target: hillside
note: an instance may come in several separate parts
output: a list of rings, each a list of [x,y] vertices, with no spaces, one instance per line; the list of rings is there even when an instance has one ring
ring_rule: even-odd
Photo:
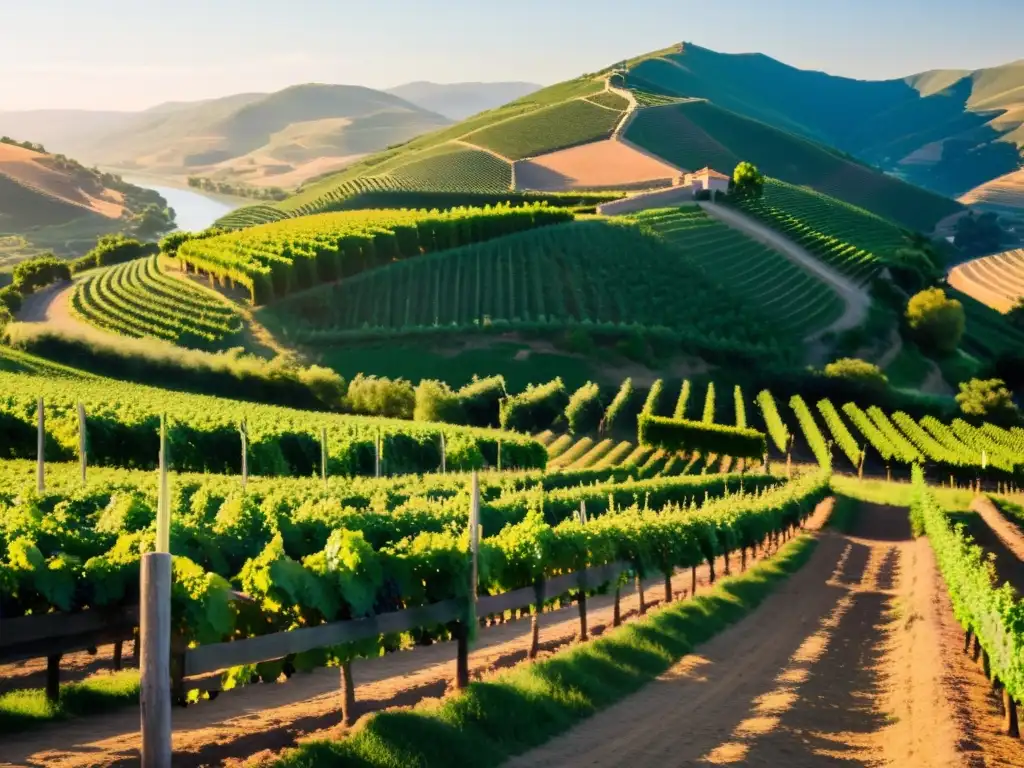
[[[238,94],[208,101],[163,104],[140,113],[101,114],[78,134],[62,134],[59,146],[90,162],[109,167],[172,176],[201,176],[226,181],[272,186],[296,186],[307,179],[337,169],[362,156],[448,124],[449,120],[387,93],[357,86],[306,84],[269,94]],[[13,115],[0,114],[0,130],[33,121]]]
[[[137,215],[150,205],[159,210],[161,216],[168,203],[157,193],[128,184],[117,176],[90,169],[62,155],[47,154],[42,145],[15,142],[5,137],[0,140],[0,234],[13,245],[0,250],[0,263],[7,263],[45,247],[67,255],[82,252],[93,246],[98,235],[116,231],[127,231],[138,225]],[[146,234],[151,236],[159,233],[155,230]]]
[[[461,120],[483,111],[492,109],[541,89],[539,84],[520,82],[499,82],[489,83],[473,82],[441,84],[423,81],[418,81],[391,88],[385,91],[429,111],[442,115],[451,120]]]
[[[839,149],[945,195],[958,196],[976,186],[1018,168],[1024,141],[1024,60],[998,67],[973,71],[932,71],[890,81],[862,81],[794,68],[762,54],[722,54],[688,43],[631,61],[627,79],[629,86],[668,95],[702,98],[731,111]]]
[[[550,191],[599,188],[638,189],[666,186],[683,171],[707,166],[730,172],[739,160],[752,160],[767,174],[788,183],[810,187],[891,220],[908,229],[930,232],[937,222],[963,209],[959,203],[905,182],[849,155],[834,138],[849,127],[841,120],[815,114],[850,103],[868,106],[867,84],[789,68],[764,56],[738,57],[686,46],[685,65],[677,48],[633,60],[624,82],[621,66],[545,88],[507,104],[352,164],[348,169],[308,185],[278,207],[287,212],[328,210],[369,183],[385,188],[438,189],[491,192],[508,177],[507,189]],[[898,102],[897,96],[890,96],[877,108],[887,109]],[[778,74],[789,87],[776,89],[773,78]]]
[[[1024,168],[989,181],[975,188],[960,198],[961,202],[1002,213],[1009,213],[1024,217]]]

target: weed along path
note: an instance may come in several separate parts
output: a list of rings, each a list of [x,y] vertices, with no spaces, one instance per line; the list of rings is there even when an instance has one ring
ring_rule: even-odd
[[[979,761],[987,715],[961,703],[985,696],[986,682],[958,668],[964,663],[955,642],[958,633],[926,539],[911,539],[906,509],[863,505],[852,534],[825,533],[809,563],[772,594],[755,612],[681,660],[665,674],[630,697],[588,719],[562,737],[510,761],[508,766],[675,766],[706,765],[831,767],[888,765],[909,768],[1024,763],[1020,742],[1005,738],[1002,748],[1014,750],[1008,763]]]

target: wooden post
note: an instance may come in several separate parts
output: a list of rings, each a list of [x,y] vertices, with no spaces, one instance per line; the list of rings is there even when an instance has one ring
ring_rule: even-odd
[[[37,493],[42,494],[45,490],[45,459],[44,455],[45,447],[45,430],[44,399],[40,396],[37,401]]]
[[[581,586],[579,590],[578,604],[580,623],[580,641],[588,641],[587,611],[587,597],[585,588]]]
[[[343,694],[342,701],[342,724],[347,727],[351,726],[354,721],[355,693],[355,686],[352,674],[352,660],[350,659],[343,662],[340,667],[340,680]]]
[[[1003,687],[1002,692],[1003,707],[1004,711],[1003,729],[1006,734],[1012,737],[1020,737],[1016,703],[1005,687]]]
[[[381,475],[381,438],[380,431],[378,428],[375,444],[375,477],[379,478]]]
[[[672,588],[672,570],[665,571],[664,584],[665,593],[664,597],[664,601],[666,605],[672,602],[673,597]]]
[[[543,608],[545,593],[545,584],[542,579],[535,584],[536,601],[531,613],[531,642],[528,654],[528,658],[535,659],[539,651],[539,617]]]
[[[697,586],[697,577],[696,566],[691,566],[691,597],[696,596]]]
[[[741,572],[745,572],[747,565],[747,550],[744,544],[741,548]]]
[[[497,470],[500,471],[502,470],[502,441],[499,439],[497,447]]]
[[[47,656],[47,664],[45,690],[46,697],[48,701],[55,703],[59,700],[60,662],[61,658],[60,654]]]
[[[976,662],[978,661],[981,651],[981,646],[978,638],[976,634],[973,637],[972,647],[971,652],[973,661]]]
[[[476,631],[476,610],[478,582],[478,554],[481,528],[479,523],[480,509],[479,482],[477,472],[472,475],[471,496],[468,526],[470,558],[470,580],[468,594],[467,616],[460,622],[457,631],[457,664],[456,687],[462,690],[469,685],[469,671],[468,659],[471,637]]]
[[[641,577],[638,572],[635,578],[635,584],[639,599],[639,614],[643,616],[646,612],[644,589]]]
[[[122,668],[123,641],[119,641],[115,642],[113,652],[113,662],[112,664],[114,671],[120,671]]]
[[[617,584],[615,589],[613,607],[613,627],[617,627],[621,625],[621,613],[620,609],[621,587]]]
[[[321,426],[321,475],[325,488],[327,487],[327,461],[328,457],[327,440],[327,434],[326,427]]]
[[[970,627],[965,630],[964,641],[964,646],[963,651],[965,654],[969,651],[972,634]]]
[[[730,558],[730,554],[727,548],[723,555],[723,575],[727,577],[731,575]]]
[[[86,413],[84,405],[79,401],[77,406],[79,427],[79,450],[80,460],[81,482],[84,488],[87,483],[87,443],[86,420]]]
[[[141,652],[140,666],[141,688],[141,721],[142,743],[141,763],[144,768],[171,768],[172,760],[171,737],[171,691],[170,660],[172,560],[168,552],[153,552],[142,555],[140,581],[140,630]]]
[[[468,644],[469,628],[465,621],[456,622],[457,657],[456,680],[456,688],[462,690],[468,687],[469,683],[469,670],[468,661],[469,651]]]
[[[168,482],[168,460],[166,440],[166,418],[162,414],[160,427],[159,460],[159,484],[155,552],[169,553],[170,504]]]
[[[245,419],[240,424],[241,454],[241,463],[242,485],[243,491],[246,490],[248,477],[248,462],[247,458],[248,452],[248,445],[247,424]]]

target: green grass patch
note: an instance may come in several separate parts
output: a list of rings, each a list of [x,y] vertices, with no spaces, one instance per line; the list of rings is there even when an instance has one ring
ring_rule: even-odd
[[[409,710],[385,712],[368,717],[351,737],[340,741],[314,741],[286,753],[275,765],[296,768],[319,766],[440,766],[493,766],[541,744],[641,688],[694,648],[754,610],[777,585],[807,562],[817,541],[805,535],[787,544],[777,556],[719,584],[695,599],[681,602],[538,663],[523,665],[483,682],[473,683],[466,692],[441,701],[433,700]]]
[[[79,682],[65,684],[60,687],[59,700],[54,703],[47,700],[43,689],[16,690],[0,695],[0,733],[17,733],[29,728],[72,717],[104,713],[128,705],[138,704],[140,687],[138,670],[124,670],[119,672],[99,673]]]
[[[884,370],[891,386],[903,389],[916,389],[923,383],[930,371],[930,361],[912,344],[904,342],[898,355]]]
[[[864,502],[894,506],[909,507],[913,498],[913,486],[908,482],[876,480],[861,480],[851,476],[833,475],[831,483],[833,489],[839,494]],[[973,491],[934,486],[929,486],[930,490],[946,510],[960,510],[967,509],[975,495]]]

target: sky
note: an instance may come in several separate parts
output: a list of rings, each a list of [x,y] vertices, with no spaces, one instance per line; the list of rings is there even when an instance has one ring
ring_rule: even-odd
[[[382,89],[417,79],[441,82],[516,80],[548,84],[598,70],[621,59],[684,41],[725,52],[762,52],[795,66],[866,79],[899,77],[934,68],[976,69],[1024,58],[1024,0],[513,0],[89,0],[0,0],[0,111],[51,108],[137,110],[167,101],[194,100],[244,92],[266,92],[305,82],[356,84]]]

